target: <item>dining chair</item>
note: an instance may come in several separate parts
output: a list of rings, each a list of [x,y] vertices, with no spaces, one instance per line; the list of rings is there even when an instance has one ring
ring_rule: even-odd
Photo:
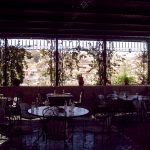
[[[93,114],[92,113],[88,113],[87,115],[74,118],[73,117],[73,121],[78,122],[80,125],[81,123],[81,125],[84,130],[85,125],[86,127],[88,123],[94,119],[93,116]],[[76,100],[74,100],[74,103],[76,107],[85,107],[83,106],[84,96],[84,89],[81,89],[79,93],[79,98]]]
[[[4,108],[0,107],[0,134],[8,134],[6,132],[9,128],[10,126],[9,121],[6,115],[5,116],[5,112]]]
[[[110,110],[109,111],[107,107],[105,111],[106,112],[99,112],[95,113],[94,118],[91,123],[92,124],[86,124],[86,126],[84,126],[83,131],[83,148],[84,150],[86,146],[85,143],[87,143],[87,134],[93,134],[93,149],[95,148],[96,144],[97,143],[101,144],[103,146],[111,146],[111,141],[112,133],[113,129],[112,131],[112,124],[113,114]],[[99,139],[98,141],[96,140]],[[107,140],[107,144],[106,142]],[[100,138],[97,138],[98,137]]]
[[[143,103],[144,101],[143,105],[144,111],[146,114],[146,119],[149,119],[150,109],[150,97],[148,96],[144,96],[143,99]]]
[[[16,124],[14,124],[10,130],[10,136],[9,134],[10,142],[10,146],[16,148],[20,149],[24,147],[23,146],[27,147],[28,143],[30,143],[30,146],[34,146],[34,144],[33,140],[36,133],[36,136],[39,136],[39,129],[38,129],[34,127],[34,122],[32,121],[37,119],[37,117],[28,113],[28,109],[30,108],[30,105],[26,103],[21,102],[19,105],[20,105],[21,113],[21,122],[19,122]]]
[[[72,143],[72,149],[73,147],[73,128],[72,121],[71,119],[63,118],[60,117],[60,118],[56,116],[57,117],[51,117],[45,116],[44,112],[43,114],[43,118],[42,122],[43,126],[43,130],[45,134],[46,138],[46,149],[51,147],[51,143],[55,141],[55,142],[59,141],[63,141],[64,143],[63,147],[65,147],[62,149],[67,149],[68,147],[68,145],[71,141]]]
[[[35,145],[32,143],[33,133],[34,133],[33,130],[32,126],[24,124],[18,125],[20,124],[15,124],[17,125],[13,125],[9,132],[9,144],[12,149],[23,149],[28,146],[28,145],[30,141],[30,146]]]
[[[28,113],[28,109],[32,108],[31,107],[29,104],[25,103],[20,103],[21,115],[21,119],[27,119],[31,120],[32,119],[36,119],[37,117]]]
[[[104,100],[104,99],[103,95],[99,95],[101,96],[99,97],[103,99],[103,101],[104,102],[96,103],[97,110],[94,115],[95,120],[97,121],[102,125],[103,129],[105,129],[109,130],[111,126],[111,122],[113,117],[115,114],[114,108],[115,110],[116,106],[116,103],[115,105],[114,100],[112,100],[106,103]]]
[[[8,98],[3,96],[1,97],[0,98],[0,108],[3,108],[5,112],[6,109],[7,99]]]
[[[134,99],[132,103],[133,103],[133,105],[136,115],[136,119],[139,121],[145,121],[143,120],[147,119],[147,114],[145,102],[142,100]]]
[[[10,119],[14,121],[15,120],[20,120],[20,114],[21,116],[20,108],[20,104],[22,100],[20,100],[22,99],[18,97],[14,97],[13,99],[12,97],[12,104],[6,107],[8,107],[8,110],[10,114],[9,115]]]
[[[102,94],[100,94],[96,96],[94,100],[93,109],[93,115],[95,115],[97,113],[105,113],[107,103],[105,99],[105,96]]]
[[[107,144],[111,145],[111,138],[113,130],[112,127],[112,123],[113,117],[114,115],[110,112],[106,113],[108,114],[104,114],[100,115],[102,114],[98,114],[95,116],[95,120],[99,123],[98,124],[100,131],[98,131],[98,134],[102,137],[101,140],[101,144],[104,144],[104,141],[106,137],[108,142]]]
[[[4,149],[2,147],[3,145],[7,145],[8,149],[9,148],[7,142],[8,144],[9,138],[8,134],[9,136],[9,132],[10,126],[9,121],[6,116],[5,114],[5,110],[1,107],[0,108],[0,149]]]
[[[13,122],[11,121],[15,119],[12,117],[11,118],[11,114],[10,109],[8,101],[8,97],[4,97],[4,96],[0,98],[0,102],[1,100],[0,105],[0,109],[1,107],[4,111],[5,115],[8,119],[9,120],[9,124],[10,124]]]
[[[78,99],[74,100],[75,107],[76,105],[77,107],[82,105],[83,104],[84,94],[84,90],[83,89],[79,92],[79,96]]]
[[[44,105],[44,103],[47,99],[47,97],[45,93],[43,92],[38,92],[35,96],[36,102],[40,105]]]
[[[25,121],[28,125],[32,126],[32,122],[35,120],[40,120],[40,118],[36,116],[29,113],[28,110],[29,109],[32,107],[28,104],[23,102],[21,103],[20,103],[21,117],[21,125],[24,119]]]

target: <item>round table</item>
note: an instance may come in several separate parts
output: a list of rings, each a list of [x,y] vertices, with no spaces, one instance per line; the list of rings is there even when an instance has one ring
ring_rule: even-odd
[[[47,130],[48,131],[50,132],[50,135],[56,135],[52,138],[56,139],[62,137],[59,135],[62,135],[64,129],[63,139],[64,141],[64,149],[67,149],[68,145],[67,135],[69,135],[69,130],[68,125],[71,120],[75,117],[80,117],[88,114],[89,112],[89,110],[84,108],[78,107],[74,107],[71,112],[71,106],[66,106],[64,109],[64,106],[57,106],[59,107],[53,106],[39,106],[41,107],[34,108],[34,110],[29,109],[28,112],[33,115],[35,115],[42,118],[43,122],[43,128],[41,134],[36,141],[44,134],[48,134]],[[49,129],[43,130],[46,128],[51,128]],[[72,128],[73,126],[70,128],[73,130]]]
[[[52,106],[39,106],[41,107],[34,108],[34,110],[29,109],[28,112],[33,115],[35,115],[39,117],[58,117],[60,118],[65,117],[70,118],[83,116],[89,113],[89,110],[81,107],[74,107],[72,111],[71,110],[71,106],[67,106],[65,110],[64,111],[64,106],[57,106],[59,107],[54,106],[50,107]]]
[[[146,103],[149,102],[149,97],[147,96],[137,95],[138,94],[134,95],[120,96],[118,97],[119,99],[119,101],[122,106],[122,108],[124,111],[131,112],[138,112],[138,114],[142,115],[141,116],[147,111],[146,108]]]

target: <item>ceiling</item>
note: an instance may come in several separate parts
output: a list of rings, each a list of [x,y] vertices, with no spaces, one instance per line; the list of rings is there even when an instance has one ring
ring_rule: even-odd
[[[0,5],[0,36],[13,37],[24,37],[49,38],[47,37],[56,38],[84,38],[88,39],[111,38],[149,38],[150,34],[150,2],[145,0],[1,0]]]

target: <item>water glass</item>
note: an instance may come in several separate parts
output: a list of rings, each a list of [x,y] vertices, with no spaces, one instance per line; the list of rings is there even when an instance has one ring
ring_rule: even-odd
[[[64,92],[66,91],[62,90],[62,94],[66,93]]]
[[[54,90],[54,96],[56,94],[56,90]]]
[[[69,104],[69,111],[73,112],[75,106],[74,102],[70,99]]]
[[[47,100],[44,102],[45,106],[49,106],[50,104],[49,100]]]
[[[32,102],[31,107],[31,113],[34,113],[35,106],[35,102]]]
[[[65,101],[64,104],[64,109],[66,112],[67,108],[67,101]]]
[[[75,105],[73,101],[70,107],[72,108],[70,108],[71,112],[73,112]]]

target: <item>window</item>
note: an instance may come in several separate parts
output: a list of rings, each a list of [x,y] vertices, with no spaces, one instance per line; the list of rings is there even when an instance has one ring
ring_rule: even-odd
[[[148,66],[147,57],[147,47],[145,42],[128,42],[112,41],[108,41],[107,44],[107,54],[108,66],[107,70],[108,74],[108,78],[111,84],[147,84],[147,64]]]
[[[99,80],[99,61],[100,57],[99,57],[102,52],[102,41],[98,41],[72,40],[59,40],[58,42],[59,48],[59,52],[60,54],[59,59],[59,63],[60,77],[61,85],[78,85],[78,82],[77,77],[81,74],[84,79],[85,86],[86,85],[94,85],[98,84]]]
[[[43,86],[54,85],[55,83],[55,60],[54,51],[55,53],[55,40],[51,40],[29,39],[8,39],[8,46],[12,46],[19,47],[17,46],[24,48],[27,53],[26,53],[24,61],[25,62],[23,67],[24,75],[22,86]]]
[[[0,55],[2,59],[0,63],[1,71],[0,75],[1,79],[0,81],[2,86],[2,79],[8,82],[7,85],[11,85],[12,79],[16,77],[22,80],[22,86],[55,86],[58,82],[58,85],[62,86],[73,85],[78,85],[78,76],[82,75],[84,79],[84,85],[105,85],[105,82],[107,85],[130,84],[147,84],[148,70],[148,56],[147,43],[142,41],[106,41],[106,42],[99,40],[66,40],[60,39],[57,41],[54,39],[8,39],[7,49],[5,49],[6,44],[4,40],[1,40],[1,48]]]

